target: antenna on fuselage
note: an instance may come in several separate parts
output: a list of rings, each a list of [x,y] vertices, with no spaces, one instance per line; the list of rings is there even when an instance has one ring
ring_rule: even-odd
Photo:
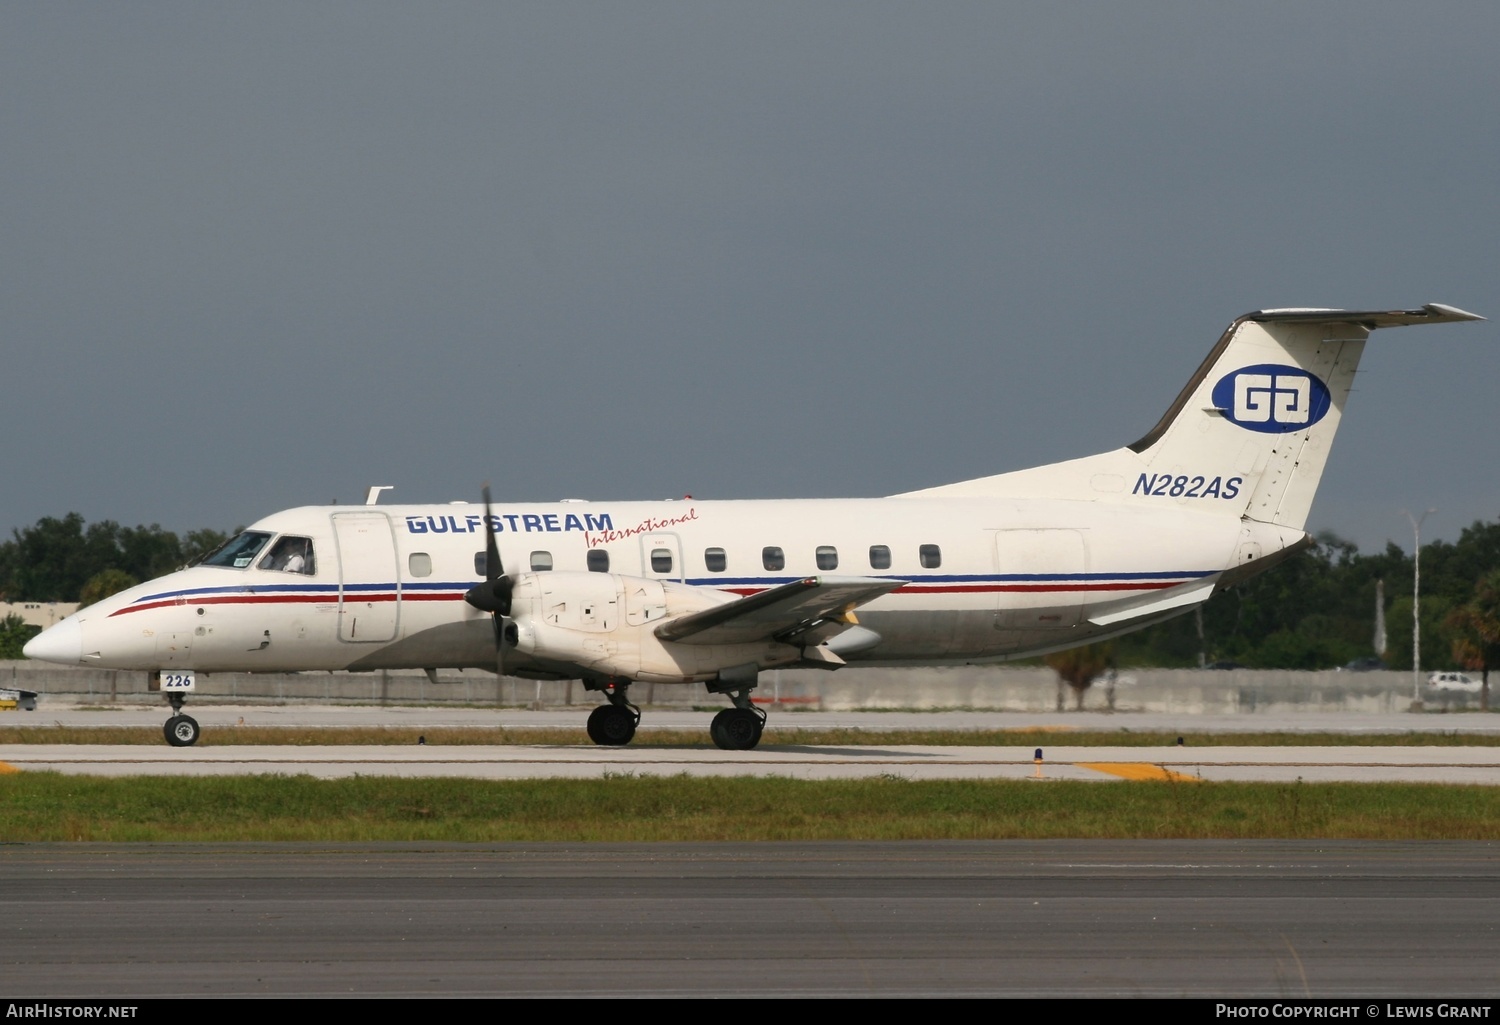
[[[387,490],[393,490],[395,486],[385,485],[380,486],[371,486],[368,490],[364,505],[369,506],[374,506],[378,503],[381,493]]]

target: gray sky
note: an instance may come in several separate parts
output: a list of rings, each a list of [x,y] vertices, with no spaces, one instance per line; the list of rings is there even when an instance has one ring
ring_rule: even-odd
[[[1450,4],[437,3],[47,4],[0,1],[0,424],[6,433],[0,535],[50,514],[221,530],[298,503],[360,502],[367,484],[397,484],[387,501],[474,499],[486,479],[503,500],[848,496],[892,493],[1115,448],[1147,431],[1234,315],[1274,306],[1389,307],[1440,301],[1500,319],[1500,5]],[[1494,323],[1378,332],[1369,350],[1310,523],[1370,546],[1411,539],[1402,509],[1438,508],[1424,535],[1453,538],[1469,522],[1500,517],[1500,332]]]

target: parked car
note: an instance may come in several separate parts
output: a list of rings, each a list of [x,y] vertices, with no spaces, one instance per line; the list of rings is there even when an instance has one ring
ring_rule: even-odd
[[[1445,671],[1431,673],[1427,681],[1428,686],[1438,690],[1476,692],[1481,691],[1481,682],[1473,679],[1461,672]]]

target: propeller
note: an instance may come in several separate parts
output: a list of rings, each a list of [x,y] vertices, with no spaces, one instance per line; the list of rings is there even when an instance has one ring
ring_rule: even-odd
[[[497,675],[504,676],[505,618],[510,614],[514,583],[503,571],[491,509],[491,496],[488,483],[482,489],[485,510],[486,540],[485,581],[469,589],[465,595],[465,601],[475,608],[491,614],[495,637]]]

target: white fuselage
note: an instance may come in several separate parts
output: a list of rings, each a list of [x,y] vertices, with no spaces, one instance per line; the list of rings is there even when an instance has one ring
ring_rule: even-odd
[[[501,561],[507,572],[586,572],[607,553],[609,575],[676,582],[738,596],[817,574],[902,580],[898,589],[858,609],[858,622],[882,639],[848,660],[884,664],[1001,660],[1066,646],[1139,626],[1131,608],[1160,617],[1158,596],[1195,587],[1204,598],[1244,545],[1245,525],[1238,517],[1190,508],[1127,508],[1082,501],[885,498],[854,500],[766,501],[573,502],[495,507]],[[483,579],[484,521],[479,505],[434,506],[304,507],[269,516],[248,529],[269,535],[248,566],[195,566],[116,595],[78,613],[82,663],[123,668],[216,671],[312,670],[494,666],[491,617],[464,602],[465,592]],[[257,567],[261,555],[291,535],[311,541],[313,574]],[[1090,623],[1112,609],[1128,615],[1107,627]],[[511,656],[508,669],[524,673],[528,660]],[[530,668],[566,675],[565,667],[538,664]]]

